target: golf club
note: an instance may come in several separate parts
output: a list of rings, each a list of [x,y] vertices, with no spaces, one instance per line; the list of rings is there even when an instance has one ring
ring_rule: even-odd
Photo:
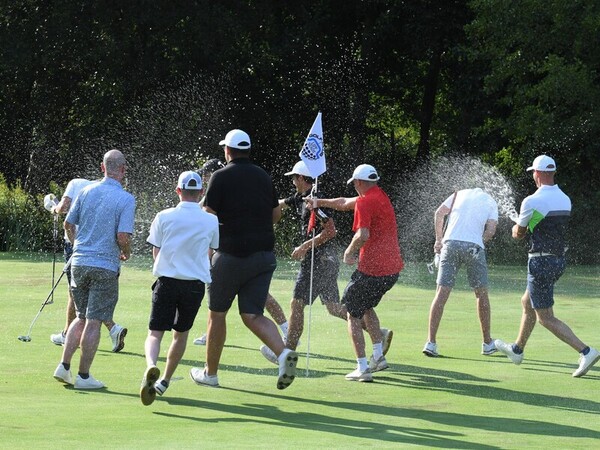
[[[71,259],[70,257],[65,265],[60,276],[56,282],[53,286],[52,289],[46,299],[42,304],[39,310],[33,320],[26,335],[22,335],[18,336],[18,340],[25,342],[31,342],[31,332],[34,325],[36,321],[46,305],[52,303],[49,301],[54,292],[54,291],[60,282],[64,275],[70,268]]]
[[[54,213],[53,218],[53,254],[52,277],[52,286],[54,286],[55,280],[56,257],[57,251],[58,226],[58,215]],[[54,297],[52,292],[52,296],[48,304],[54,303]]]

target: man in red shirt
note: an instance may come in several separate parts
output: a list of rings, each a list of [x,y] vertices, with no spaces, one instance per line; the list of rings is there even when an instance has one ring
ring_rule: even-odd
[[[353,239],[345,251],[343,259],[346,264],[351,265],[359,262],[344,292],[342,300],[348,311],[348,328],[357,359],[357,368],[346,376],[346,380],[369,382],[373,380],[371,373],[389,368],[382,350],[382,336],[379,320],[375,310],[384,295],[396,282],[403,265],[399,246],[395,213],[389,198],[377,184],[379,177],[374,167],[366,164],[357,166],[348,182],[353,184],[358,196],[351,198],[321,199],[312,200],[313,207],[327,207],[339,210],[354,210]],[[365,351],[365,342],[361,322],[363,321],[373,343],[373,354],[368,362]]]

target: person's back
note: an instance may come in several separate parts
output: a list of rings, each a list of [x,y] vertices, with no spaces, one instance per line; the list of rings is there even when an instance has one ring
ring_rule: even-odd
[[[216,212],[220,222],[220,245],[219,250],[237,256],[244,256],[259,251],[272,251],[274,247],[273,215],[273,204],[277,202],[277,196],[274,190],[270,176],[261,168],[253,164],[247,157],[231,160],[226,167],[214,173],[210,181],[205,200],[205,205]]]
[[[488,220],[498,220],[498,209],[496,201],[488,194],[478,187],[474,189],[466,189],[458,191],[450,214],[448,218],[448,226],[443,241],[454,240],[474,243],[484,248],[483,235],[483,231]]]

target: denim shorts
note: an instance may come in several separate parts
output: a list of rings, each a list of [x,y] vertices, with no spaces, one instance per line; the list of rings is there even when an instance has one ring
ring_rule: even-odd
[[[554,301],[553,295],[554,289],[554,285],[564,272],[566,268],[566,261],[564,256],[541,256],[537,257],[529,257],[528,262],[527,289],[529,294],[531,304],[534,309],[541,309],[553,307]]]
[[[438,285],[444,286],[452,288],[455,284],[456,276],[463,263],[467,270],[467,275],[470,287],[474,289],[485,287],[488,285],[488,274],[485,250],[477,244],[463,241],[450,240],[444,243],[440,256],[440,262],[437,280]]]
[[[104,322],[112,320],[114,311],[118,300],[118,273],[106,269],[88,266],[71,266],[72,277],[70,286],[74,301],[78,318],[83,319],[98,320]]]

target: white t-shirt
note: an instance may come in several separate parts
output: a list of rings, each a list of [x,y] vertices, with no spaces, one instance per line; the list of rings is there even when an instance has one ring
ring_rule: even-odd
[[[160,249],[153,267],[153,274],[157,277],[163,276],[183,280],[199,280],[205,283],[211,283],[210,268],[208,254],[209,248],[215,249],[219,248],[219,229],[218,220],[216,216],[205,211],[195,202],[182,201],[176,207],[166,209],[158,213],[151,224],[149,236],[147,242]]]
[[[498,221],[498,207],[496,201],[488,194],[478,187],[474,189],[467,189],[458,191],[452,210],[448,219],[448,225],[442,241],[444,242],[451,240],[470,242],[478,245],[484,248],[483,237],[486,222],[489,220]],[[443,202],[446,207],[451,208],[454,193]]]
[[[75,200],[81,191],[86,187],[91,184],[95,182],[87,179],[80,178],[76,178],[71,180],[68,184],[62,197],[70,197],[72,206]],[[68,240],[67,234],[65,230],[65,236],[64,234],[65,241]]]

